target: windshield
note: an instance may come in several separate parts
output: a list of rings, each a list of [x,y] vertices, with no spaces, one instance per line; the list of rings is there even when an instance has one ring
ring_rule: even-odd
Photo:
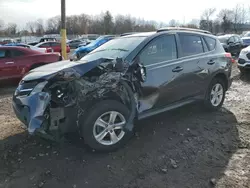
[[[81,60],[91,61],[96,60],[100,58],[109,58],[113,59],[118,58],[124,58],[140,44],[146,37],[126,37],[124,38],[120,38],[114,39],[110,41],[99,47],[82,58]]]
[[[244,34],[244,37],[250,37],[250,32],[248,32]]]
[[[219,41],[222,43],[227,43],[228,37],[218,37]]]

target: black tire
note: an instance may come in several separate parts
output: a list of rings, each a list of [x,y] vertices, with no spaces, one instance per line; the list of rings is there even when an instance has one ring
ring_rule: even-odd
[[[215,77],[211,82],[206,93],[205,103],[205,107],[209,110],[214,111],[220,109],[223,104],[225,98],[226,88],[226,83],[220,78]],[[223,89],[223,93],[221,102],[217,105],[216,106],[212,104],[211,99],[211,94],[212,90],[216,84],[220,84],[221,85]]]
[[[117,144],[109,145],[104,145],[100,143],[95,139],[93,131],[96,120],[103,114],[110,111],[116,111],[120,113],[124,116],[126,121],[127,121],[130,113],[127,107],[123,104],[117,101],[111,100],[105,100],[98,103],[91,108],[85,116],[80,119],[80,122],[84,122],[84,124],[79,126],[81,126],[81,136],[84,138],[85,144],[89,146],[90,148],[96,150],[94,151],[98,151],[105,152],[114,151],[120,148],[127,143],[133,134],[133,131],[129,131],[126,129],[122,129],[125,133],[121,140],[116,143]]]

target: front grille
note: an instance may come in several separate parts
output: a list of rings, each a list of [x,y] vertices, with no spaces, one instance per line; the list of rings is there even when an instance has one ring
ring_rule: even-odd
[[[30,94],[34,88],[34,87],[39,83],[34,81],[28,82],[22,81],[18,87],[15,93],[15,96],[26,96]]]
[[[245,55],[248,57],[246,58],[250,59],[250,53],[249,53]]]
[[[239,58],[238,63],[240,64],[244,64],[246,61],[243,59]]]

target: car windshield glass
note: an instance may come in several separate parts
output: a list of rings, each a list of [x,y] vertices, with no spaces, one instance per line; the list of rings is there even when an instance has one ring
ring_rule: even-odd
[[[250,32],[246,33],[245,32],[244,37],[250,37]]]
[[[228,37],[218,37],[219,41],[222,43],[227,43]]]
[[[82,58],[81,60],[91,61],[96,60],[100,58],[107,58],[111,59],[120,58],[124,58],[140,44],[146,37],[126,37],[124,38],[118,38],[110,41],[101,46]]]

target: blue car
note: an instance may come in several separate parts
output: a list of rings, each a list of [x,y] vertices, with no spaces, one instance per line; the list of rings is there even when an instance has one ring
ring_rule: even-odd
[[[72,55],[71,60],[76,60],[80,59],[84,56],[98,47],[111,40],[116,36],[111,35],[107,35],[105,36],[101,36],[89,44],[85,46],[82,46],[76,49]]]

